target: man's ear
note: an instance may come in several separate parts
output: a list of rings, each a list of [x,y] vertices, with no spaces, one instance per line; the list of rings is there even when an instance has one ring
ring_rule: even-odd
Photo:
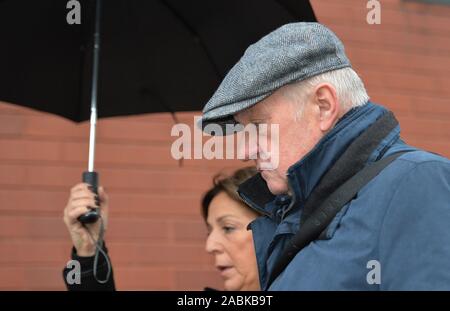
[[[328,83],[321,83],[315,87],[313,95],[314,97],[314,101],[317,106],[319,113],[319,123],[321,131],[326,132],[333,128],[337,122],[339,118],[340,106],[334,86]]]

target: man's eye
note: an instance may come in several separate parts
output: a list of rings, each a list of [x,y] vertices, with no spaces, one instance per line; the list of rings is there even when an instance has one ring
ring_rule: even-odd
[[[235,228],[230,226],[225,226],[224,225],[223,230],[225,233],[229,233],[233,231]]]

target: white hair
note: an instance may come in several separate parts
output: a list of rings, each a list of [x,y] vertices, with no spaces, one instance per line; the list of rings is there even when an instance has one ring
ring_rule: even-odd
[[[312,77],[306,80],[290,84],[284,87],[283,88],[283,95],[297,103],[302,103],[296,116],[296,120],[300,114],[301,115],[303,104],[315,86],[321,83],[330,83],[336,90],[338,100],[344,113],[352,108],[364,105],[368,102],[369,97],[362,81],[356,72],[350,67],[339,69],[323,73]]]

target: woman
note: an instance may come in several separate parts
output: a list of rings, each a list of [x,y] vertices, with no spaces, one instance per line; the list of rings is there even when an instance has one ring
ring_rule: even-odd
[[[208,235],[206,243],[206,251],[215,256],[215,267],[219,272],[224,282],[224,289],[237,291],[244,290],[260,290],[258,272],[253,242],[252,232],[247,229],[248,224],[260,215],[242,202],[237,192],[238,185],[256,173],[255,168],[245,168],[237,171],[230,177],[215,176],[213,188],[206,193],[202,202],[202,215],[206,223],[208,231]]]
[[[208,229],[208,237],[206,243],[206,250],[215,257],[215,266],[223,279],[225,290],[259,290],[259,280],[253,243],[252,233],[247,228],[248,224],[259,215],[242,202],[237,193],[238,185],[256,173],[255,168],[245,168],[237,171],[230,177],[216,176],[213,187],[205,195],[202,202],[202,214]],[[88,185],[82,183],[73,187],[66,207],[64,211],[64,221],[68,229],[74,246],[72,250],[72,258],[80,263],[81,269],[81,280],[77,281],[72,269],[76,266],[70,265],[64,269],[64,280],[69,290],[115,290],[115,286],[111,268],[105,245],[96,245],[95,241],[102,235],[102,226],[106,229],[108,217],[108,197],[103,188],[99,187],[99,195],[95,196],[90,190]],[[88,211],[88,206],[100,208],[102,221],[84,226],[76,219]],[[102,251],[95,260],[96,246]]]

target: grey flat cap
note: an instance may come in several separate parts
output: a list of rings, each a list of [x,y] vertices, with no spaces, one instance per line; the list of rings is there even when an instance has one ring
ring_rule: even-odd
[[[318,23],[301,23],[287,24],[277,29],[250,46],[238,62],[228,73],[213,96],[204,107],[201,121],[203,128],[207,125],[213,123],[220,124],[223,129],[226,124],[234,124],[233,114],[249,108],[267,97],[281,87],[290,83],[301,81],[322,73],[346,67],[351,67],[350,62],[345,54],[344,47],[342,43],[332,31]]]

